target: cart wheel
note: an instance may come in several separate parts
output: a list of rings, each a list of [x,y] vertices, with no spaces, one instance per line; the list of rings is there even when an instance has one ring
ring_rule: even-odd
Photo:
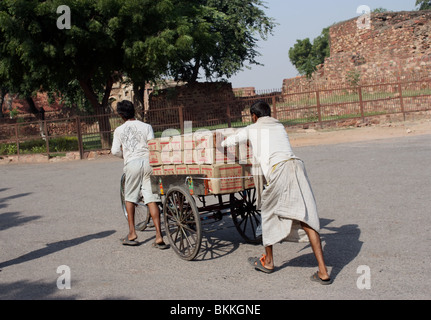
[[[151,217],[149,213],[148,207],[141,201],[140,201],[135,208],[135,227],[137,231],[144,231],[147,227],[149,223]],[[121,199],[121,204],[123,212],[126,218],[126,220],[128,216],[126,208],[124,196],[125,196],[124,192],[125,180],[125,175],[124,173],[121,179],[120,193]]]
[[[256,231],[258,227],[261,223],[260,211],[256,209],[256,189],[249,189],[230,195],[231,213],[232,218],[235,226],[238,231],[243,238],[247,243],[256,244],[260,244],[262,240],[262,236],[256,236]]]
[[[186,190],[180,187],[173,187],[167,192],[163,206],[165,232],[171,246],[174,250],[182,259],[190,261],[194,259],[198,253],[200,249],[202,237],[201,224],[199,213],[194,199]]]

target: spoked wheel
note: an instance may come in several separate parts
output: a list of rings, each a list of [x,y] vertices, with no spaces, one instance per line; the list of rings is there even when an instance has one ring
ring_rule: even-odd
[[[199,213],[194,199],[186,190],[180,187],[173,187],[167,192],[163,206],[165,232],[171,246],[174,250],[182,259],[190,261],[194,259],[200,250],[202,237],[201,223]]]
[[[262,236],[256,236],[256,229],[260,226],[261,222],[260,211],[256,207],[256,189],[250,189],[235,193],[230,195],[231,214],[235,227],[246,242],[252,244],[260,244],[262,240]]]
[[[144,231],[147,227],[150,221],[150,214],[147,206],[143,203],[141,198],[141,201],[136,205],[135,210],[135,227],[137,231]],[[121,200],[121,204],[123,212],[126,218],[126,220],[128,216],[126,208],[125,199],[125,174],[122,175],[121,182],[120,192]]]

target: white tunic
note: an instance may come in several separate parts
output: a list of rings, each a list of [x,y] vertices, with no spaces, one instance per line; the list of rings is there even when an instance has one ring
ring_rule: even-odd
[[[222,147],[228,147],[243,143],[250,141],[252,147],[254,160],[258,162],[267,181],[269,176],[270,171],[273,166],[283,161],[297,158],[293,153],[287,133],[283,124],[276,119],[271,117],[261,117],[253,124],[239,130],[235,135],[228,137],[221,144]]]
[[[314,195],[303,162],[295,156],[292,150],[288,136],[284,127],[279,121],[271,117],[260,117],[256,123],[238,131],[235,135],[228,137],[221,145],[226,147],[245,142],[249,140],[252,146],[254,160],[260,164],[264,177],[268,183],[262,194],[261,212],[263,245],[270,246],[283,240],[296,241],[308,241],[307,237],[299,222],[304,222],[319,233],[320,226],[318,214]],[[261,189],[262,184],[258,183],[255,189]],[[255,183],[260,180],[255,177]]]
[[[148,141],[154,138],[154,133],[151,125],[145,123],[138,120],[129,120],[119,127],[115,129],[111,153],[116,156],[124,158],[124,165],[135,159],[145,158],[149,158]]]

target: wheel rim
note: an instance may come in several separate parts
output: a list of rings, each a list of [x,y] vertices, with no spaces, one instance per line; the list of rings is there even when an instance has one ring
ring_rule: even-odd
[[[191,260],[195,258],[200,249],[202,236],[200,219],[196,205],[193,198],[183,190],[179,188],[174,188],[167,193],[163,208],[164,216],[164,222],[166,235],[172,247],[181,258],[187,260]]]
[[[260,210],[257,210],[256,203],[256,189],[249,189],[230,195],[231,207],[231,215],[235,226],[237,230],[243,238],[247,243],[256,244],[260,244],[262,240],[261,236],[256,237],[256,231],[261,223]]]
[[[148,208],[144,203],[140,202],[135,208],[135,227],[137,231],[143,231],[147,228],[150,217],[149,213]]]

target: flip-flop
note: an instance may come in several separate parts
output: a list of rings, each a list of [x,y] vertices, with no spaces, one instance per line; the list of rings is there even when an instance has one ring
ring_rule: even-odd
[[[127,235],[126,237],[125,237],[121,239],[121,243],[126,246],[136,246],[140,244],[135,240],[137,239],[133,240],[129,240]]]
[[[324,280],[319,277],[318,272],[315,272],[310,278],[311,281],[319,283],[323,285],[329,285],[333,282],[332,281],[331,279]]]
[[[154,247],[152,248],[156,248],[161,250],[165,250],[169,248],[170,247],[163,242],[159,243],[153,242],[152,246]]]
[[[264,255],[260,258],[252,257],[248,258],[248,261],[256,270],[261,271],[268,274],[273,272],[275,270],[273,269],[269,269],[264,266],[264,261],[265,257]]]

